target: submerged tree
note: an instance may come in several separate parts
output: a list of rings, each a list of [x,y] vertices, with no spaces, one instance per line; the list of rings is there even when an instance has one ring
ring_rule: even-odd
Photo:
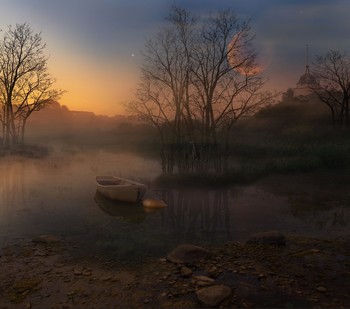
[[[222,160],[227,150],[232,125],[241,117],[254,111],[272,97],[261,92],[264,81],[260,74],[256,60],[256,54],[252,46],[253,36],[248,22],[240,22],[231,10],[220,12],[202,21],[181,8],[174,6],[170,12],[167,26],[161,29],[154,39],[147,42],[144,54],[144,63],[142,67],[142,82],[137,91],[137,100],[128,105],[129,109],[143,120],[155,126],[160,134],[163,172],[171,174],[176,166],[180,172],[207,171],[213,168],[217,171],[222,171],[224,164]]]
[[[350,96],[350,57],[343,52],[331,50],[326,55],[317,57],[314,63],[314,70],[313,72],[319,83],[319,88],[315,89],[316,92],[321,101],[325,103],[330,109],[333,125],[340,126],[350,126],[350,108],[349,104]]]
[[[42,108],[53,100],[59,98],[63,91],[52,89],[55,80],[48,72],[47,63],[48,57],[44,55],[45,45],[42,40],[41,34],[34,33],[28,24],[18,24],[14,27],[10,26],[0,42],[0,88],[1,118],[3,133],[3,146],[11,148],[15,148],[23,144],[26,124],[27,120],[33,112]]]

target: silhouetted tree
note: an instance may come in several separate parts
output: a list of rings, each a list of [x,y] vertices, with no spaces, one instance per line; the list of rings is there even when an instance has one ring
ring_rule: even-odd
[[[192,55],[193,59],[193,83],[195,90],[193,103],[200,112],[193,114],[200,124],[201,140],[201,148],[200,155],[202,159],[200,169],[205,170],[209,167],[205,163],[216,162],[216,171],[220,171],[223,167],[221,160],[227,150],[231,129],[234,123],[241,117],[254,112],[273,97],[269,94],[260,92],[265,81],[260,72],[256,59],[256,54],[252,45],[254,37],[251,33],[249,22],[240,22],[231,10],[221,11],[207,19],[198,34]]]
[[[147,40],[144,53],[144,63],[142,69],[142,81],[137,90],[137,101],[129,103],[129,110],[138,115],[139,118],[151,124],[156,127],[159,133],[161,145],[161,153],[163,172],[168,173],[172,173],[174,168],[177,152],[180,146],[191,132],[192,120],[190,105],[190,84],[191,64],[190,51],[192,50],[194,26],[197,20],[186,11],[174,6],[171,11],[167,19],[169,24],[158,33],[153,40]]]
[[[55,79],[48,73],[47,64],[48,57],[44,55],[45,45],[42,40],[40,33],[34,33],[28,24],[17,24],[15,27],[9,26],[0,42],[0,90],[1,94],[0,101],[2,109],[2,114],[1,119],[3,126],[3,143],[5,147],[15,148],[19,145],[23,144],[26,122],[28,118],[33,112],[42,108],[52,100],[57,98],[64,92],[52,89]]]
[[[155,126],[158,130],[162,146],[162,160],[163,172],[171,173],[176,165],[179,172],[206,171],[214,167],[218,171],[222,171],[223,166],[221,161],[222,155],[226,150],[232,125],[241,117],[255,111],[260,106],[268,101],[271,96],[261,92],[264,81],[257,69],[256,56],[252,46],[253,37],[248,22],[240,22],[231,10],[222,11],[201,21],[182,8],[172,6],[168,19],[168,25],[160,30],[153,40],[148,40],[145,48],[141,82],[137,91],[137,100],[128,104],[129,109],[143,120]]]
[[[320,87],[315,90],[320,100],[328,106],[330,110],[333,124],[339,126],[350,126],[350,109],[349,105],[350,93],[350,57],[344,53],[339,51],[331,50],[323,56],[318,56],[314,63],[314,69],[313,73],[317,79]]]

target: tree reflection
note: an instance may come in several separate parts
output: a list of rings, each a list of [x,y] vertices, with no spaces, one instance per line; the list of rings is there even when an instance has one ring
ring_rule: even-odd
[[[167,202],[168,207],[161,220],[163,229],[170,229],[174,231],[177,238],[181,238],[186,240],[201,239],[211,240],[218,237],[218,236],[228,238],[231,236],[230,231],[230,212],[228,194],[227,188],[213,189],[204,188],[200,189],[183,189],[165,189],[159,190],[160,197]]]

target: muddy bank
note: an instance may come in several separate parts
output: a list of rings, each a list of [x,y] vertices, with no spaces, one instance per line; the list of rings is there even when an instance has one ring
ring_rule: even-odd
[[[73,245],[54,238],[14,244],[1,249],[0,254],[0,308],[181,308],[196,308],[206,305],[197,298],[201,289],[212,286],[227,286],[230,292],[218,303],[220,307],[266,308],[287,307],[291,308],[310,307],[335,308],[349,307],[350,299],[350,239],[314,239],[287,235],[286,245],[251,243],[228,243],[221,246],[204,248],[210,253],[202,260],[182,263],[174,263],[163,257],[122,264],[106,257],[79,257],[72,255]]]

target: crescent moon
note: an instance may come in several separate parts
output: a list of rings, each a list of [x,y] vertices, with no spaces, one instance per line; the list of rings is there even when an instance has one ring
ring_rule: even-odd
[[[229,66],[239,73],[240,75],[247,76],[252,76],[260,74],[263,70],[263,68],[255,63],[246,63],[249,62],[245,60],[247,53],[245,46],[241,46],[237,33],[232,39],[227,46],[227,59]]]

